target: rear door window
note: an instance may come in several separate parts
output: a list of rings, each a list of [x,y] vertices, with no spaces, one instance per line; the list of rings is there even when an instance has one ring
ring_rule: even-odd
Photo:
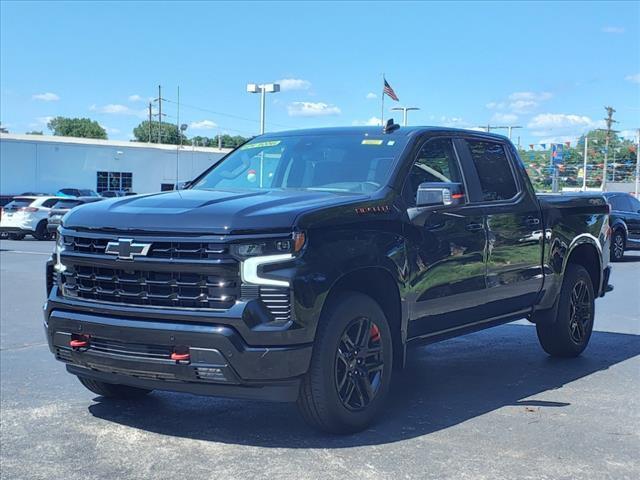
[[[518,190],[514,175],[503,145],[499,143],[480,140],[466,140],[468,145],[472,160],[475,166],[482,191],[482,201],[497,201],[508,200],[512,198],[517,194]]]
[[[62,201],[57,201],[53,206],[52,208],[59,209],[70,209],[81,204],[82,203],[81,201],[73,200],[60,200]]]

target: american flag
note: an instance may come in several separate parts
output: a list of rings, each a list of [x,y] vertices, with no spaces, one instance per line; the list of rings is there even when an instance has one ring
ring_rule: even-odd
[[[397,101],[399,101],[399,99],[394,91],[387,81],[384,78],[384,84],[383,95],[385,94],[389,96],[392,100]]]

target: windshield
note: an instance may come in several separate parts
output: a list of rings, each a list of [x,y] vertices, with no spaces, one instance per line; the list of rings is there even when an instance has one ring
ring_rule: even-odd
[[[195,189],[228,189],[239,190],[274,189],[298,189],[343,192],[372,192],[378,190],[388,182],[394,165],[406,143],[406,138],[390,137],[382,134],[374,135],[356,133],[352,134],[273,136],[254,139],[231,154],[191,187]]]

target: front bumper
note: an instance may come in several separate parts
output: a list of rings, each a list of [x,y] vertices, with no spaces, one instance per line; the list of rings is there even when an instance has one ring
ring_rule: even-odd
[[[311,345],[255,347],[247,345],[242,338],[233,328],[224,325],[141,320],[52,309],[48,305],[45,309],[45,325],[49,347],[57,359],[67,364],[68,371],[73,374],[106,382],[143,388],[240,398],[253,398],[277,401],[295,401],[298,394],[300,379],[308,368],[311,356]],[[171,360],[171,353],[178,350],[191,354],[188,361]],[[80,338],[88,341],[87,348],[72,348],[69,341]]]

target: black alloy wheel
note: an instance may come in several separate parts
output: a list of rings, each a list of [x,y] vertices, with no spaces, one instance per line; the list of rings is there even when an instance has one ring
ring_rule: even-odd
[[[625,246],[625,241],[624,234],[618,230],[614,234],[611,242],[611,256],[613,261],[619,261],[623,258],[624,254]]]
[[[335,363],[335,383],[338,395],[344,407],[351,411],[358,411],[367,407],[381,389],[384,369],[383,347],[379,327],[367,317],[360,317],[351,321],[343,332],[336,354]]]
[[[570,305],[570,317],[569,326],[571,339],[577,344],[582,344],[587,336],[589,327],[592,317],[592,309],[593,299],[591,298],[589,289],[585,280],[581,280],[575,284],[571,294]]]

